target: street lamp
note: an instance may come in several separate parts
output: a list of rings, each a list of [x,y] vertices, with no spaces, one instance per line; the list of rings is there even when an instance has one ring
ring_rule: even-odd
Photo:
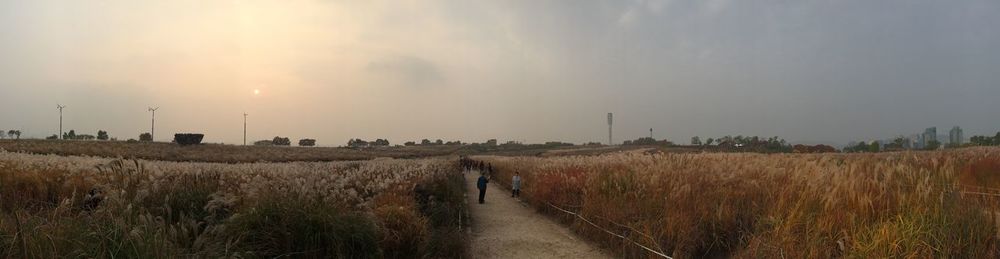
[[[150,107],[147,110],[152,112],[151,127],[151,134],[150,132],[151,141],[155,141],[155,112],[160,108],[158,107],[154,108]]]
[[[66,108],[67,107],[59,104],[57,104],[57,107],[59,111],[60,116],[59,117],[59,138],[57,139],[64,139],[63,132],[63,125],[62,118],[63,120],[63,115],[62,113],[64,108]]]

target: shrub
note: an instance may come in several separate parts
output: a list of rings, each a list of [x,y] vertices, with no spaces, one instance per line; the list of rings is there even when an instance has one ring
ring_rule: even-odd
[[[146,142],[151,142],[153,141],[152,136],[150,133],[141,133],[139,137],[139,141]]]
[[[310,146],[315,146],[316,140],[314,139],[300,139],[298,143],[299,146],[307,146],[312,147]]]

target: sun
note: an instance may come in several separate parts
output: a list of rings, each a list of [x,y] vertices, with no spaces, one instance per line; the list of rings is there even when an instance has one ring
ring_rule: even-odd
[[[260,95],[260,90],[258,89],[254,89],[253,92],[254,95]]]

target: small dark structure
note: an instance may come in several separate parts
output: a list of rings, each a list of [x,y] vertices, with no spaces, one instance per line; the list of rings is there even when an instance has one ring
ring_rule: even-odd
[[[175,135],[174,141],[182,146],[187,145],[196,145],[201,144],[202,140],[203,140],[204,134],[188,133],[179,133]]]

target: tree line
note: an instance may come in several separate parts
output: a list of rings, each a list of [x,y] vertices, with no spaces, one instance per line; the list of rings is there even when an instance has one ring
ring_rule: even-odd
[[[15,139],[20,139],[21,133],[21,131],[19,130],[12,130],[6,131],[0,130],[0,139],[10,138]]]
[[[970,138],[970,142],[972,145],[983,146],[1000,146],[1000,132],[997,132],[996,135],[992,136],[973,136]]]

